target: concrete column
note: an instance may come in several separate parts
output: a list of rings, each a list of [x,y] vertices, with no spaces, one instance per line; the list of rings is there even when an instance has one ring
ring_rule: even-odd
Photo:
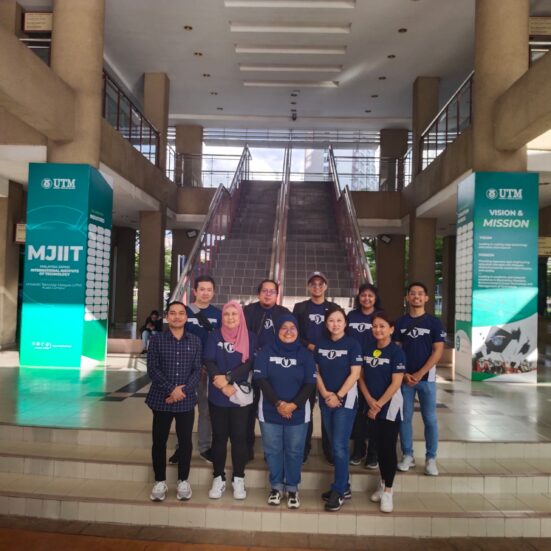
[[[200,156],[202,153],[203,127],[198,125],[176,125],[176,150],[177,154]],[[189,157],[185,159],[183,167],[178,167],[176,178],[177,182],[182,181],[183,185],[190,186],[201,186],[201,180],[202,160],[198,157]]]
[[[125,227],[113,227],[112,235],[113,239],[112,261],[113,265],[112,270],[112,288],[111,312],[110,319],[115,323],[129,323],[133,321],[133,286],[135,277],[136,230]]]
[[[426,128],[439,112],[439,89],[440,77],[420,77],[416,78],[413,85],[412,126],[412,147],[413,151],[412,164],[412,177],[421,172],[422,166],[421,135]]]
[[[455,323],[455,286],[456,264],[456,236],[447,236],[443,238],[442,277],[442,321],[445,327],[450,334],[453,332]]]
[[[1,179],[3,190],[7,191],[7,195],[0,196],[0,349],[16,343],[19,271],[20,261],[20,245],[14,243],[14,232],[15,224],[25,220],[25,193],[21,184]]]
[[[408,284],[414,281],[420,281],[426,285],[430,297],[430,301],[427,306],[427,311],[434,313],[435,275],[435,250],[436,228],[436,219],[432,218],[417,218],[414,214],[410,214],[409,254],[408,275]]]
[[[177,283],[177,278],[178,272],[177,268],[178,260],[178,255],[184,255],[189,256],[197,237],[187,237],[187,230],[172,230],[172,253],[171,276],[170,286],[171,290],[174,290]]]
[[[401,190],[404,185],[404,157],[407,153],[408,141],[408,129],[382,129],[380,132],[380,188],[388,191],[397,190]]]
[[[170,81],[166,73],[144,73],[144,114],[156,128],[160,134],[159,166],[162,170],[166,170],[166,153],[169,110]]]
[[[376,269],[377,275],[376,279],[379,292],[384,310],[389,314],[391,318],[396,319],[404,313],[405,263],[405,236],[401,235],[390,235],[391,241],[387,244],[379,237],[376,244]]]
[[[75,136],[72,141],[63,143],[50,140],[48,144],[48,161],[66,163],[86,163],[99,168],[102,118],[102,78],[103,56],[104,20],[105,0],[54,0],[53,30],[52,37],[51,68],[76,92],[75,113]]]
[[[162,310],[164,306],[164,247],[166,223],[166,213],[164,209],[160,211],[143,211],[139,212],[140,220],[140,230],[138,290],[137,323],[139,327],[153,309]]]
[[[475,12],[475,48],[474,65],[475,71],[473,93],[473,171],[526,171],[526,147],[512,152],[499,151],[495,148],[493,129],[494,106],[497,99],[528,69],[529,49],[528,17],[530,4],[529,0],[477,0]]]
[[[23,34],[21,30],[22,24],[22,7],[14,0],[0,0],[0,26],[4,27],[9,32],[13,33],[18,36],[22,36]]]

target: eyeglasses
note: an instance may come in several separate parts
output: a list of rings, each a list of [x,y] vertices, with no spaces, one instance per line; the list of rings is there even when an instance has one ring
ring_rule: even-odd
[[[281,327],[280,332],[287,333],[292,333],[290,334],[296,333],[298,332],[297,328],[293,326],[294,327],[285,328]]]
[[[277,291],[274,289],[263,289],[262,291],[261,289],[261,294],[269,295],[273,295],[277,294]]]

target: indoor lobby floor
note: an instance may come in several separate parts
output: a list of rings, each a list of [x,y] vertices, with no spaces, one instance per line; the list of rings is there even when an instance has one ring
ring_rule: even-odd
[[[78,370],[45,368],[19,368],[17,352],[1,352],[0,357],[0,423],[58,427],[149,431],[151,424],[151,414],[144,401],[149,385],[146,369],[145,357],[109,356],[106,368],[99,367],[85,373]],[[439,370],[437,398],[440,440],[479,442],[551,442],[551,383],[531,384],[527,383],[473,382],[458,378],[454,381],[448,380],[449,370],[443,367]],[[417,441],[423,438],[423,429],[420,414],[414,417],[414,436]]]

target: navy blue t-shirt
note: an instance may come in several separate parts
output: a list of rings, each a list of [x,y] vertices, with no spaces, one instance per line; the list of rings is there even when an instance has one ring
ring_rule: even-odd
[[[392,382],[392,375],[395,373],[405,373],[406,369],[406,360],[404,352],[396,343],[392,342],[384,348],[379,349],[375,346],[370,346],[364,350],[363,374],[366,385],[370,395],[377,401],[383,395]],[[376,418],[394,421],[403,419],[403,398],[400,388],[381,409]]]
[[[214,361],[220,374],[225,374],[229,371],[235,370],[242,363],[242,354],[234,350],[232,344],[224,341],[219,328],[208,335],[204,356],[205,361]],[[222,407],[241,407],[237,404],[234,404],[222,391],[214,386],[211,380],[209,380],[208,391],[208,399],[215,405]],[[254,359],[255,343],[255,335],[249,331],[249,358]],[[248,378],[244,378],[234,382],[242,382]]]
[[[262,309],[263,316],[262,321],[262,327],[257,336],[257,345],[258,349],[263,349],[266,345],[274,343],[275,337],[275,332],[273,320],[272,315],[275,308],[272,307],[268,309]]]
[[[316,304],[310,301],[308,303],[308,319],[307,334],[306,338],[309,343],[316,345],[324,336],[325,325],[324,324],[324,319],[326,310],[326,306],[323,304]]]
[[[305,384],[315,384],[316,380],[315,362],[311,354],[303,347],[295,353],[288,353],[282,356],[271,346],[267,346],[258,353],[254,365],[254,379],[266,379],[270,384],[278,398],[286,402],[291,402]],[[307,400],[304,406],[296,409],[293,413],[291,419],[286,419],[279,415],[275,406],[263,397],[261,392],[258,408],[258,417],[261,422],[265,422],[284,425],[296,425],[309,422],[311,418],[311,403]]]
[[[334,393],[338,392],[351,372],[351,366],[361,366],[363,360],[361,348],[358,342],[353,338],[346,334],[337,341],[333,341],[327,338],[322,338],[315,350],[314,354],[314,358],[319,368],[323,382],[327,390]],[[357,387],[355,383],[344,398],[343,407],[351,409],[356,407],[358,394]],[[320,399],[320,403],[321,407],[327,407],[324,401]]]
[[[437,342],[445,342],[446,334],[444,327],[439,319],[426,313],[418,317],[413,317],[408,314],[403,316],[397,320],[393,336],[395,340],[401,343],[406,356],[407,364],[407,373],[414,373],[421,369],[431,354],[433,344]],[[423,378],[424,381],[436,381],[436,365],[434,365]]]
[[[197,317],[197,314],[193,313],[190,307],[186,306],[186,311],[188,319],[185,326],[185,330],[199,337],[201,340],[204,352],[206,348],[206,344],[209,333],[200,323]],[[221,310],[210,304],[208,307],[200,310],[202,314],[206,317],[214,329],[221,327]]]
[[[375,312],[365,315],[360,308],[349,312],[347,316],[347,334],[356,339],[360,344],[362,350],[376,344],[376,340],[373,336],[372,329],[372,321]]]

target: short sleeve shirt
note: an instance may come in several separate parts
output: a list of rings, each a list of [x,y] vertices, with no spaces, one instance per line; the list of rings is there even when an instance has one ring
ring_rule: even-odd
[[[323,382],[327,390],[331,392],[338,392],[347,378],[350,374],[352,366],[361,366],[363,360],[361,348],[358,342],[348,335],[344,335],[337,342],[327,338],[322,338],[314,352],[314,358],[319,368]],[[351,409],[356,407],[358,394],[357,384],[354,384],[345,397],[343,401],[343,407]],[[326,407],[324,401],[320,399],[320,407]]]
[[[203,351],[205,351],[207,338],[210,332],[202,326],[197,316],[197,314],[192,311],[190,307],[186,307],[186,310],[188,318],[185,327],[186,331],[200,337],[203,347]],[[221,324],[221,311],[213,305],[209,305],[208,307],[200,310],[200,311],[208,320],[212,326],[213,330],[219,328]]]
[[[356,309],[349,312],[347,316],[347,334],[349,335],[358,341],[363,350],[375,344],[376,342],[372,332],[372,321],[374,313],[366,314],[362,313],[361,309]]]
[[[394,332],[394,339],[401,343],[406,356],[407,368],[407,373],[414,373],[421,369],[431,354],[433,344],[439,342],[445,342],[446,334],[444,327],[439,319],[426,313],[418,317],[413,317],[408,314],[399,318],[396,324]],[[423,378],[424,381],[436,381],[436,365],[434,365]]]
[[[282,355],[275,353],[273,347],[269,346],[260,351],[254,362],[254,379],[266,379],[270,384],[278,398],[284,401],[289,402],[293,400],[305,384],[315,384],[316,378],[315,362],[311,354],[303,350],[302,354],[292,354]],[[275,406],[263,398],[262,393],[259,402],[258,416],[260,421],[277,424],[288,425],[296,425],[309,422],[311,418],[311,408],[309,400],[301,407],[296,409],[288,420],[279,415]]]
[[[308,305],[308,317],[307,334],[306,338],[308,342],[317,345],[324,335],[324,318],[326,310],[325,304],[315,304],[309,300]]]
[[[224,341],[220,330],[215,330],[208,335],[204,357],[205,361],[213,361],[216,365],[220,374],[225,374],[229,371],[235,370],[238,366],[242,364],[242,354],[234,349],[232,344]],[[239,405],[234,403],[209,381],[208,388],[208,400],[215,405],[222,407],[239,407]],[[249,358],[254,359],[255,343],[255,337],[253,333],[249,332]],[[234,382],[242,382],[242,380],[238,380]]]
[[[387,346],[379,350],[375,345],[364,349],[363,368],[364,379],[370,395],[377,400],[383,395],[392,382],[392,375],[396,373],[405,373],[406,369],[406,360],[404,352],[396,343],[392,342]],[[376,417],[392,421],[402,420],[403,406],[403,399],[400,388],[384,406]]]

